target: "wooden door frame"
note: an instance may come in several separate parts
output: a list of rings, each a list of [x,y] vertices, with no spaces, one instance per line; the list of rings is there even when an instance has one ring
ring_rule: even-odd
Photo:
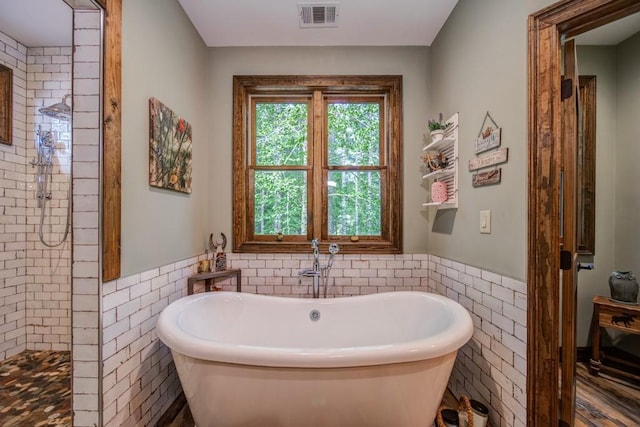
[[[100,203],[101,219],[101,263],[102,267],[101,276],[102,282],[110,281],[120,277],[121,256],[121,101],[122,29],[122,0],[95,0],[96,4],[103,10],[104,16],[103,49],[102,56],[103,66],[102,115],[102,134],[101,157],[102,166],[101,177],[102,187]]]
[[[559,223],[560,209],[559,196],[560,192],[561,140],[561,103],[560,96],[561,74],[561,36],[572,37],[636,12],[640,11],[640,0],[563,0],[529,16],[528,22],[528,256],[527,281],[527,426],[558,426],[559,402],[559,336],[561,320],[559,316],[560,293],[559,284],[560,252]]]
[[[122,62],[121,45],[122,21],[122,0],[98,0],[104,11],[105,17],[104,21],[103,104],[103,119],[102,130],[103,140],[101,161],[102,159],[101,238],[102,282],[106,282],[120,277],[121,255],[121,82],[121,66]]]

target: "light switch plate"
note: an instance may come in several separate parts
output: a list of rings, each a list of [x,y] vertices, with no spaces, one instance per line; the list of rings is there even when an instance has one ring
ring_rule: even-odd
[[[484,211],[480,211],[480,233],[483,234],[490,234],[491,232],[491,211],[489,210],[482,210]]]

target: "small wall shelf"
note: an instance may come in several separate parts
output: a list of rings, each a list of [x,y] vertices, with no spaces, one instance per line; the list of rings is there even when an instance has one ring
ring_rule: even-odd
[[[454,138],[450,135],[448,135],[435,141],[430,143],[423,148],[423,151],[436,151],[440,149],[440,148],[451,144],[454,140]]]
[[[191,275],[188,279],[188,288],[187,294],[191,296],[194,292],[194,284],[201,281],[205,281],[205,293],[215,289],[215,283],[217,279],[231,277],[235,277],[236,287],[236,292],[241,292],[241,269],[227,269],[229,270],[207,272],[199,273]]]
[[[439,209],[454,209],[458,207],[458,171],[459,167],[458,150],[458,112],[445,121],[453,123],[446,131],[443,137],[435,141],[428,143],[422,150],[426,152],[436,152],[447,158],[449,164],[446,168],[426,173],[422,178],[430,183],[436,179],[447,184],[447,200],[444,202],[432,202],[430,193],[426,202],[421,205],[425,207],[435,206]]]
[[[432,172],[431,172],[425,175],[423,175],[423,179],[439,179],[446,176],[450,175],[455,174],[456,171],[452,168],[446,168],[444,169],[439,170]]]

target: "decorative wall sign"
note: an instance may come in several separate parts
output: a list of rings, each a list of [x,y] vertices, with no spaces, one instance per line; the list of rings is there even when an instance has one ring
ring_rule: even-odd
[[[472,183],[473,187],[477,187],[490,185],[497,184],[501,182],[501,168],[485,172],[477,173],[472,176]]]
[[[486,167],[506,162],[508,159],[508,148],[503,148],[493,152],[485,156],[472,159],[469,161],[468,166],[469,171],[474,171]]]
[[[474,142],[475,150],[476,154],[498,147],[501,143],[501,129],[487,111],[479,132],[477,137]],[[494,126],[485,126],[488,118]]]
[[[501,143],[501,128],[495,129],[488,127],[482,135],[475,140],[475,150],[476,154],[498,147]]]
[[[191,193],[192,169],[192,126],[155,98],[150,98],[149,104],[150,112],[150,138],[149,161],[149,184],[153,186],[182,192]]]

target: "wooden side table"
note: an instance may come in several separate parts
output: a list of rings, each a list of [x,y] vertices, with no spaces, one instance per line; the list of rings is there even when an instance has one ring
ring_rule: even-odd
[[[590,371],[593,375],[597,375],[601,371],[624,376],[639,381],[640,377],[636,374],[602,364],[601,358],[614,360],[620,364],[635,368],[636,372],[640,371],[640,366],[636,363],[605,355],[605,350],[600,349],[601,328],[610,328],[634,334],[640,334],[640,306],[611,301],[608,297],[600,296],[595,296],[592,301],[594,305],[592,332],[592,357],[590,360]]]
[[[236,289],[237,292],[241,292],[241,269],[227,269],[229,270],[211,272],[199,273],[193,275],[188,278],[188,295],[192,295],[194,290],[194,285],[196,282],[203,281],[205,282],[205,292],[211,291],[212,287],[214,287],[216,280],[229,277],[235,277]]]

